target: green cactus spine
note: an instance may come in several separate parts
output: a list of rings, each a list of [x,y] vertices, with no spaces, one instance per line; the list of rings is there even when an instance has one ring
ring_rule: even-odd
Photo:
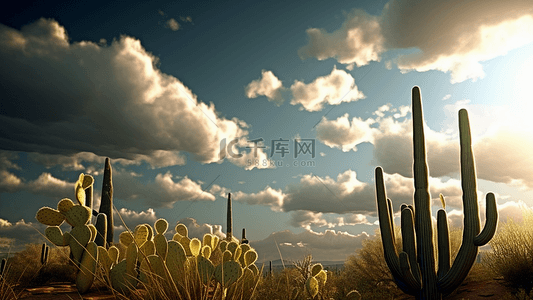
[[[386,195],[383,177],[383,171],[381,167],[377,167],[375,171],[376,180],[376,194],[380,227],[386,262],[399,288],[419,299],[440,299],[458,287],[467,275],[478,253],[478,247],[487,243],[495,233],[498,217],[495,198],[493,193],[488,193],[486,197],[486,220],[484,229],[481,233],[477,198],[476,178],[467,110],[461,109],[459,113],[459,120],[461,155],[461,176],[463,195],[464,219],[464,230],[462,244],[453,264],[450,269],[450,261],[448,231],[446,212],[442,209],[438,211],[438,222],[437,226],[439,259],[439,269],[436,273],[433,243],[433,230],[432,226],[429,188],[424,136],[422,107],[419,87],[414,87],[412,91],[414,170],[415,193],[414,198],[414,206],[402,205],[401,218],[403,245],[403,250],[399,255],[396,251],[393,228],[392,209],[392,202]]]
[[[106,248],[109,248],[113,243],[114,233],[113,224],[113,193],[112,174],[112,170],[109,158],[106,158],[105,162],[104,175],[102,189],[101,198],[101,202],[99,210],[99,213],[104,213],[107,217],[107,229],[106,244]]]

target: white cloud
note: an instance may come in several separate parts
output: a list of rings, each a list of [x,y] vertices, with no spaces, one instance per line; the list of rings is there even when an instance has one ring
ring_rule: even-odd
[[[20,190],[22,185],[22,181],[19,177],[12,173],[6,170],[0,170],[0,192],[7,192],[11,193],[16,192]]]
[[[41,19],[18,30],[0,24],[0,63],[0,80],[7,86],[0,122],[1,127],[13,129],[0,134],[4,149],[52,154],[72,155],[81,152],[93,153],[100,157],[121,158],[131,160],[146,160],[156,166],[166,166],[170,163],[183,164],[183,159],[174,151],[189,152],[194,160],[206,163],[218,161],[219,141],[224,137],[231,139],[247,135],[246,124],[235,118],[230,120],[220,116],[213,104],[206,104],[198,100],[196,95],[178,79],[159,70],[157,57],[145,50],[139,40],[124,35],[109,45],[101,45],[88,41],[70,43],[65,29],[54,20]],[[19,70],[15,74],[8,70]]]
[[[339,148],[345,152],[352,150],[357,151],[357,145],[366,142],[372,143],[374,132],[378,130],[369,126],[374,122],[372,119],[362,120],[361,118],[355,117],[350,121],[347,113],[345,115],[335,120],[329,121],[324,117],[316,127],[316,133],[317,139],[326,145],[332,148]]]
[[[121,217],[126,225],[130,230],[134,230],[137,225],[147,223],[152,226],[158,218],[154,210],[150,208],[145,211],[138,212],[126,208],[122,208],[118,210],[120,216],[119,218],[117,215],[117,211],[114,212],[114,220],[115,226],[122,226],[124,225],[120,219]],[[119,235],[124,229],[118,231],[115,235]]]
[[[175,231],[174,229],[177,223],[181,223],[185,225],[188,229],[188,236],[191,238],[197,238],[202,240],[203,236],[208,233],[217,235],[220,238],[225,238],[226,234],[222,232],[222,225],[212,224],[202,223],[204,224],[198,224],[197,220],[193,218],[184,218],[180,220],[175,224],[169,226],[170,234],[174,235]]]
[[[237,166],[246,168],[244,170],[251,170],[255,168],[260,169],[271,169],[276,167],[272,164],[270,159],[267,153],[265,153],[264,148],[253,148],[256,147],[251,144],[247,145],[252,148],[248,152],[239,150],[236,151],[235,155],[242,155],[241,157],[233,156],[228,156],[227,158],[229,161]],[[262,147],[262,144],[258,144],[258,145]]]
[[[313,82],[306,84],[304,82],[296,80],[290,88],[293,98],[290,103],[292,105],[296,105],[301,104],[300,110],[314,111],[318,111],[322,110],[325,103],[332,105],[337,105],[343,102],[350,102],[365,98],[364,94],[358,90],[358,88],[353,77],[344,70],[338,70],[335,66],[330,74],[316,78]]]
[[[276,210],[283,206],[283,201],[284,195],[282,191],[278,189],[274,189],[268,186],[261,191],[257,193],[245,193],[241,191],[232,194],[234,200],[237,201],[246,203],[252,205],[258,205],[256,204],[263,205],[272,206],[272,208]]]
[[[45,237],[43,236],[46,226],[39,223],[35,223],[27,222],[22,219],[13,223],[0,218],[0,252],[4,253],[8,252],[12,253],[20,251],[24,249],[26,244],[33,243],[42,243],[46,241]]]
[[[245,93],[248,98],[255,98],[259,96],[267,96],[268,100],[274,102],[278,107],[284,102],[281,92],[284,88],[281,81],[274,75],[272,71],[262,70],[262,75],[261,79],[254,80],[248,84],[245,88]]]
[[[393,60],[402,72],[413,70],[421,72],[436,70],[451,73],[451,82],[456,83],[470,79],[474,81],[484,76],[482,62],[505,54],[512,50],[533,42],[533,7],[529,0],[514,0],[503,2],[496,0],[477,0],[464,2],[460,0],[445,1],[431,0],[422,2],[414,0],[391,0],[385,6],[380,16],[372,16],[358,9],[354,10],[346,15],[346,19],[340,28],[331,33],[315,28],[308,29],[309,43],[298,51],[301,58],[315,57],[320,60],[334,57],[339,62],[345,64],[355,63],[359,66],[367,64],[371,61],[379,61],[381,53],[393,49],[414,49],[412,53],[400,55]]]
[[[172,19],[167,20],[165,24],[167,25],[165,26],[173,31],[176,31],[180,29],[180,25],[174,18],[170,18]]]
[[[370,15],[360,9],[356,9],[345,15],[346,19],[340,28],[331,33],[326,32],[324,29],[311,28],[306,31],[309,38],[309,44],[298,50],[299,56],[303,59],[315,57],[319,60],[324,60],[332,57],[337,59],[340,63],[347,64],[351,64],[355,63],[358,67],[366,65],[371,61],[379,61],[381,53],[385,50],[383,46],[384,40],[381,34],[381,30],[378,17]]]
[[[335,225],[327,222],[323,217],[323,213],[315,213],[310,211],[298,210],[291,213],[291,219],[290,224],[295,227],[302,227],[308,230],[311,230],[311,226],[315,226],[324,227],[322,226],[334,227]]]
[[[306,254],[312,254],[313,260],[320,261],[329,261],[334,260],[343,261],[351,254],[362,246],[362,242],[370,236],[365,233],[354,235],[344,232],[331,230],[327,230],[323,233],[319,233],[309,230],[296,234],[288,230],[279,232],[275,232],[263,240],[255,241],[251,241],[250,245],[256,249],[258,253],[258,263],[266,262],[281,259],[291,261],[301,260]]]
[[[153,181],[142,184],[136,176],[116,168],[113,171],[114,197],[126,200],[143,199],[149,205],[157,208],[162,207],[171,208],[176,201],[215,201],[215,196],[208,191],[203,191],[202,186],[203,182],[196,182],[185,176],[176,182],[173,178],[174,176],[168,171],[164,174],[160,173],[156,175]]]
[[[421,3],[410,0],[393,1],[387,4],[384,10],[382,20],[382,28],[389,47],[400,48],[418,48],[419,52],[399,56],[396,61],[401,71],[415,70],[422,72],[430,70],[439,70],[445,72],[451,72],[451,83],[461,82],[470,79],[474,81],[479,78],[483,78],[484,74],[481,62],[503,55],[512,50],[533,42],[533,38],[530,33],[533,29],[533,9],[530,2],[526,0],[517,0],[504,3],[493,0],[487,1],[481,0],[464,2],[457,0],[444,2],[440,1],[426,1]],[[417,5],[417,18],[412,17],[412,5]]]
[[[375,191],[374,185],[357,180],[355,171],[349,170],[337,175],[336,179],[327,176],[321,177],[310,174],[302,175],[299,183],[287,184],[284,190],[274,189],[269,186],[257,193],[245,193],[241,191],[231,193],[234,200],[254,205],[256,204],[270,206],[272,210],[285,212],[298,211],[294,214],[292,224],[302,228],[313,225],[330,227],[354,224],[358,222],[366,224],[367,219],[362,219],[363,216],[375,216],[376,212]],[[392,199],[396,212],[402,203],[413,203],[414,185],[412,179],[398,174],[389,174],[385,173],[384,178],[388,197]],[[444,194],[449,207],[462,207],[460,181],[453,179],[444,180],[439,178],[430,178],[430,192],[436,205],[440,204],[439,193]],[[336,220],[322,221],[324,213],[344,214],[348,213],[356,215],[346,216]]]
[[[71,183],[54,177],[49,173],[42,173],[38,178],[28,183],[26,189],[37,195],[41,195],[45,196],[56,197],[59,195],[69,195],[74,196],[75,187],[74,183]]]

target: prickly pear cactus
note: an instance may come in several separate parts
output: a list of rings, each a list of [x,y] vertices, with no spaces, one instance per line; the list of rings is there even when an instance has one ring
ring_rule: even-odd
[[[109,281],[115,290],[125,293],[134,288],[138,282],[147,285],[162,287],[166,291],[174,291],[179,294],[184,289],[190,289],[190,297],[206,298],[210,289],[214,288],[224,295],[239,295],[246,299],[251,297],[260,277],[260,272],[255,263],[257,259],[257,253],[249,244],[242,244],[236,239],[222,241],[214,234],[205,234],[202,239],[188,237],[188,228],[183,224],[178,224],[174,227],[176,232],[171,240],[167,241],[164,235],[168,228],[168,222],[162,218],[154,222],[155,236],[150,225],[142,224],[136,227],[133,232],[129,231],[122,232],[119,237],[120,242],[127,250],[123,261],[117,263],[118,249],[113,259],[103,246],[98,248],[99,258],[100,263],[108,273]],[[197,295],[198,288],[203,291]]]
[[[67,198],[60,200],[56,209],[48,207],[44,207],[39,210],[36,215],[36,219],[43,224],[48,225],[45,231],[45,236],[53,243],[58,246],[69,246],[71,251],[73,261],[79,267],[77,277],[76,283],[79,293],[85,293],[90,287],[94,279],[98,254],[96,244],[93,242],[96,236],[96,228],[88,223],[91,217],[92,212],[91,208],[85,206],[87,196],[85,190],[91,189],[94,182],[93,177],[82,173],[75,185],[75,193],[78,204]],[[72,226],[72,230],[63,234],[59,226],[65,221]]]

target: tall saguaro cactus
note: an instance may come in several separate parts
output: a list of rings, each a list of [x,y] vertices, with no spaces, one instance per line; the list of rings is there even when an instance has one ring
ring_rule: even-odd
[[[226,239],[229,241],[231,241],[233,236],[232,227],[233,224],[232,219],[232,208],[231,197],[231,193],[228,193],[227,208],[227,232]]]
[[[380,227],[385,259],[390,270],[399,288],[406,293],[413,295],[418,299],[440,299],[458,287],[467,275],[475,260],[478,253],[478,247],[488,243],[496,231],[498,217],[495,198],[493,193],[488,193],[486,197],[486,220],[484,228],[480,233],[480,224],[474,160],[471,144],[470,128],[467,111],[462,108],[459,113],[461,177],[463,194],[464,224],[462,245],[450,269],[450,255],[447,218],[445,210],[441,209],[437,212],[438,271],[436,271],[433,241],[433,231],[428,180],[428,171],[424,138],[423,119],[420,89],[415,86],[412,91],[413,140],[414,160],[414,182],[415,186],[414,205],[401,205],[401,228],[403,243],[403,250],[398,254],[395,245],[392,202],[386,195],[383,177],[383,171],[381,167],[377,167],[375,171],[376,185],[376,194]]]
[[[106,235],[107,249],[111,246],[113,242],[114,233],[113,224],[113,193],[112,174],[112,170],[109,158],[106,158],[105,162],[104,175],[102,189],[101,202],[99,210],[99,213],[104,213],[107,217],[107,231]]]

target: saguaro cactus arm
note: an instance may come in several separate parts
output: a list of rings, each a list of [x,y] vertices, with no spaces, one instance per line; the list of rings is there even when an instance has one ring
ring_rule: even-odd
[[[466,277],[478,254],[478,246],[482,245],[482,242],[488,242],[495,232],[497,221],[497,210],[494,196],[491,192],[487,196],[487,205],[486,210],[487,220],[483,231],[480,235],[480,226],[479,213],[477,201],[477,189],[474,159],[471,143],[471,138],[469,121],[467,111],[462,108],[459,112],[460,146],[461,150],[461,176],[463,196],[464,227],[462,244],[453,264],[450,270],[439,281],[439,287],[443,294],[448,294],[458,287]]]
[[[479,235],[474,238],[474,244],[477,246],[482,246],[486,244],[491,240],[495,233],[497,228],[498,216],[496,204],[496,200],[494,194],[491,192],[486,195],[486,220],[485,225],[482,231]]]
[[[446,210],[440,209],[437,213],[437,223],[438,245],[439,250],[438,255],[438,261],[439,265],[437,274],[438,278],[442,278],[450,269],[450,252],[449,233]]]
[[[414,294],[417,288],[417,286],[406,280],[403,275],[404,273],[401,268],[399,258],[396,250],[393,230],[392,209],[389,199],[386,198],[385,188],[383,178],[383,171],[381,167],[377,167],[375,171],[376,183],[376,192],[380,230],[382,238],[385,258],[387,264],[399,288],[406,293],[410,294]]]

